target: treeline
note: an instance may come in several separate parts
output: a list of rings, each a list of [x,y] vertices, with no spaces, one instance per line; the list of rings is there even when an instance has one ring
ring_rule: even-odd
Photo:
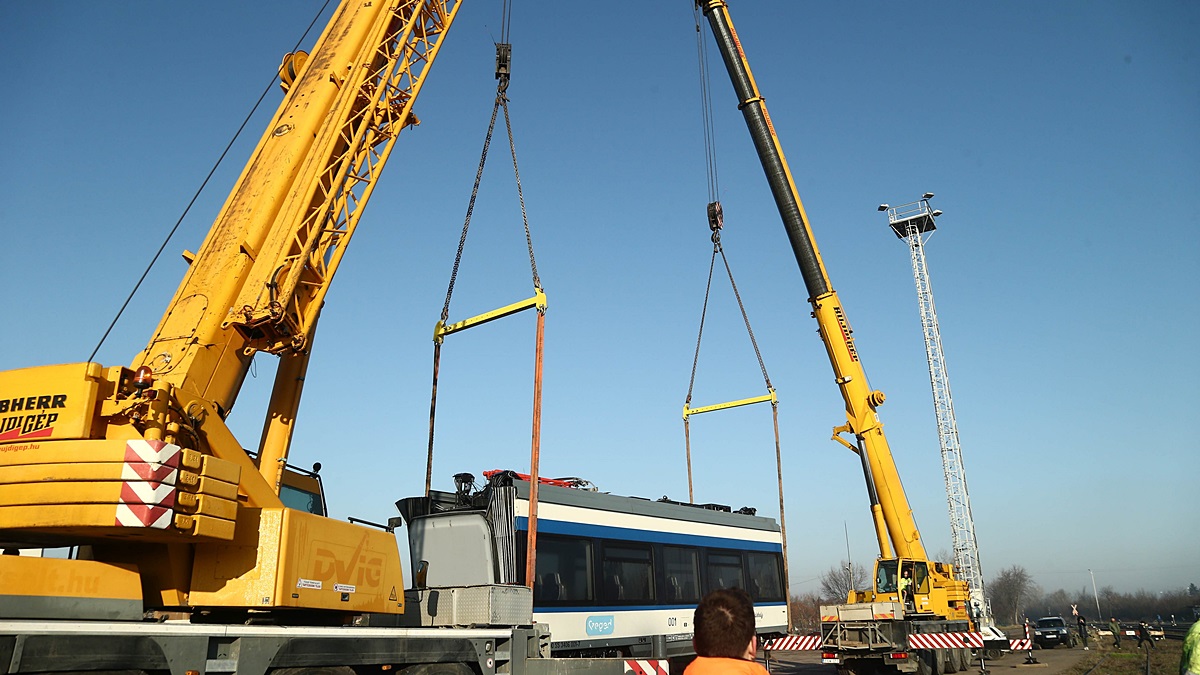
[[[1003,627],[1022,624],[1026,617],[1032,620],[1045,616],[1060,616],[1072,620],[1072,605],[1091,622],[1107,621],[1114,617],[1121,621],[1139,621],[1189,624],[1200,618],[1200,588],[1195,584],[1169,592],[1153,593],[1142,590],[1131,593],[1118,593],[1110,586],[1100,587],[1094,595],[1091,588],[1081,588],[1075,591],[1057,590],[1048,592],[1036,583],[1023,567],[1014,566],[1004,570],[987,582],[986,591],[996,622]],[[859,565],[849,566],[844,562],[833,567],[820,577],[822,590],[791,597],[790,610],[794,629],[802,633],[818,632],[820,628],[819,606],[823,604],[845,603],[848,589],[870,587],[870,573]],[[1096,610],[1097,598],[1100,606],[1099,617]]]
[[[1012,625],[1022,623],[1025,618],[1035,619],[1044,616],[1072,616],[1072,606],[1091,621],[1107,620],[1114,617],[1122,621],[1172,622],[1189,623],[1197,619],[1195,612],[1200,603],[1200,589],[1193,583],[1184,588],[1157,593],[1141,590],[1131,593],[1118,593],[1110,586],[1099,588],[1094,594],[1091,588],[1084,587],[1074,591],[1061,589],[1049,592],[1034,582],[1023,566],[1013,566],[1002,571],[986,585],[987,594],[997,623]],[[1099,616],[1097,616],[1097,600],[1099,604]]]

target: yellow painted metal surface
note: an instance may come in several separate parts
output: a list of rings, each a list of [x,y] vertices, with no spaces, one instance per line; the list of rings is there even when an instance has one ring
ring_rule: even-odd
[[[86,560],[75,560],[4,555],[0,557],[0,596],[49,596],[67,599],[102,599],[106,598],[140,600],[142,596],[138,572],[130,566],[110,564]]]
[[[686,419],[692,415],[732,408],[764,402],[776,403],[777,399],[775,390],[770,390],[768,394],[756,397],[751,397],[719,404],[692,408],[686,402],[683,409],[683,418]]]
[[[84,437],[90,433],[94,424],[99,385],[98,378],[101,368],[98,364],[78,363],[36,367],[0,372],[0,444],[15,444]]]
[[[524,300],[450,324],[440,321],[435,325],[434,342],[441,343],[445,336],[529,309],[536,309],[540,312],[544,312],[547,307],[547,299],[544,291],[540,288],[535,287],[533,296]]]
[[[239,532],[231,544],[208,546],[197,552],[191,585],[190,605],[198,607],[211,606],[261,608],[282,607],[300,607],[361,612],[403,613],[403,580],[400,561],[392,534],[288,509],[241,509],[239,516]]]

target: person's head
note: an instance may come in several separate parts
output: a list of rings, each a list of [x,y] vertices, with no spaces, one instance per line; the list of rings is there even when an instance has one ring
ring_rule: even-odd
[[[753,658],[756,650],[755,619],[752,601],[747,593],[739,588],[715,590],[704,597],[695,610],[693,625],[694,634],[693,643],[697,655],[706,657]]]
[[[906,577],[910,577],[911,575],[910,571],[909,570],[905,570],[903,573],[903,576]]]

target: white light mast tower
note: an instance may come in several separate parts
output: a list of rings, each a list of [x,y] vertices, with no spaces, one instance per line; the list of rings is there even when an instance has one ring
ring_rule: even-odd
[[[934,195],[927,192],[917,201],[896,207],[883,204],[878,207],[880,211],[887,212],[890,226],[898,238],[905,240],[909,245],[927,357],[948,501],[954,561],[959,577],[967,581],[972,611],[984,633],[997,632],[986,598],[963,461],[946,364],[924,250],[924,244],[936,228],[935,220],[943,211],[931,209],[929,201]]]

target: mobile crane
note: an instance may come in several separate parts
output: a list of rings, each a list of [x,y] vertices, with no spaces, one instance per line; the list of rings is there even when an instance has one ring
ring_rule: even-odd
[[[846,604],[821,608],[823,661],[837,664],[843,673],[887,672],[930,672],[935,668],[954,669],[966,656],[965,642],[974,635],[966,583],[955,576],[953,565],[928,559],[877,411],[886,398],[881,391],[871,389],[855,346],[849,321],[824,265],[780,143],[737,36],[730,21],[725,0],[695,0],[708,19],[779,212],[800,270],[837,385],[845,404],[846,422],[834,428],[833,439],[855,453],[861,462],[879,551],[872,589],[850,593]],[[898,579],[911,578],[911,595],[907,603],[901,596]]]
[[[405,590],[398,548],[393,532],[327,518],[318,474],[288,467],[288,451],[319,314],[331,281],[401,130],[418,123],[411,109],[459,8],[460,0],[342,0],[311,53],[289,53],[278,70],[285,96],[197,253],[184,252],[189,268],[145,349],[126,367],[86,362],[0,371],[0,548],[71,547],[70,558],[0,556],[0,673],[97,670],[192,675],[215,672],[261,675],[393,670],[416,674],[626,672],[622,659],[553,659],[546,627],[532,623],[532,589],[511,583],[435,589],[426,587],[419,563],[414,588]],[[280,361],[257,452],[246,451],[224,422],[257,353],[276,354]],[[464,557],[482,555],[489,544],[460,542]]]

